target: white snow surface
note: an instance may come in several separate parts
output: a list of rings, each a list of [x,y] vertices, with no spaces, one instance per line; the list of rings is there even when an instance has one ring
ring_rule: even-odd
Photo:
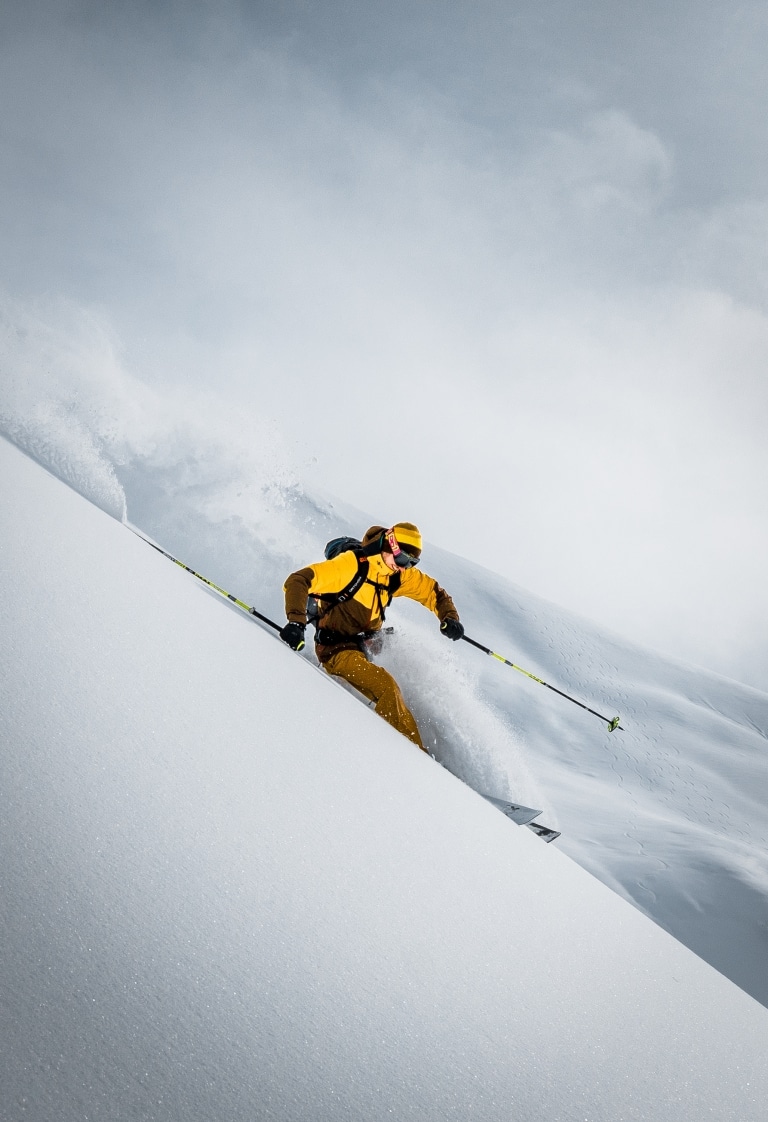
[[[322,671],[1,439],[2,661],[2,950],[0,1114],[4,1122],[338,1120],[545,1119],[549,1122],[763,1120],[768,1099],[768,1010],[679,941],[682,937],[752,991],[766,997],[765,696],[610,638],[455,557],[427,552],[428,570],[453,592],[469,630],[502,652],[513,634],[519,662],[604,712],[619,704],[626,732],[606,733],[596,719],[491,659],[435,636],[434,619],[398,601],[399,627],[389,655],[443,763],[475,786],[542,806],[565,834],[551,846],[513,824],[439,763],[419,752]],[[674,929],[676,939],[639,909]]]

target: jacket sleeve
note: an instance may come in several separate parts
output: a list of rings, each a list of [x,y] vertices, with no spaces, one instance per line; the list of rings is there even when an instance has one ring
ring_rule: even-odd
[[[446,619],[459,619],[459,614],[450,595],[432,578],[422,571],[415,568],[411,568],[403,571],[399,589],[395,592],[394,596],[406,596],[422,604],[437,615],[441,623]]]
[[[357,557],[351,552],[345,552],[330,560],[317,563],[294,572],[287,579],[284,585],[286,615],[289,621],[307,624],[307,599],[310,594],[319,596],[340,591],[346,587],[356,574],[358,567]]]

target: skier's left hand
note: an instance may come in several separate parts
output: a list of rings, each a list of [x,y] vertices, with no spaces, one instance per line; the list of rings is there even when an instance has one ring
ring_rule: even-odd
[[[441,633],[451,640],[456,641],[462,639],[464,635],[464,628],[459,620],[449,618],[442,621],[440,628]]]

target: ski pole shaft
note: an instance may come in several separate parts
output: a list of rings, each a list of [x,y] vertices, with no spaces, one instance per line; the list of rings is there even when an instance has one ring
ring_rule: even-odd
[[[546,682],[487,647],[465,635],[463,639],[478,649],[501,662],[524,674],[533,680],[575,704],[605,722],[611,732],[617,729],[624,731],[619,723],[620,716],[610,719],[605,717],[581,702]]]
[[[170,560],[226,598],[234,603],[243,610],[257,618],[278,632],[281,630],[281,626],[216,584],[181,561],[129,526],[129,527],[140,539]]]

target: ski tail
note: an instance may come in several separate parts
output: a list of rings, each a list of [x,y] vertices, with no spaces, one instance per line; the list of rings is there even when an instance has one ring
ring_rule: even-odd
[[[486,795],[481,796],[493,805],[514,822],[519,825],[528,825],[543,812],[539,810]]]
[[[518,825],[526,826],[546,842],[549,843],[561,836],[561,832],[548,827],[534,821],[542,812],[533,808],[500,799],[485,794],[481,796],[502,812],[507,817]]]

